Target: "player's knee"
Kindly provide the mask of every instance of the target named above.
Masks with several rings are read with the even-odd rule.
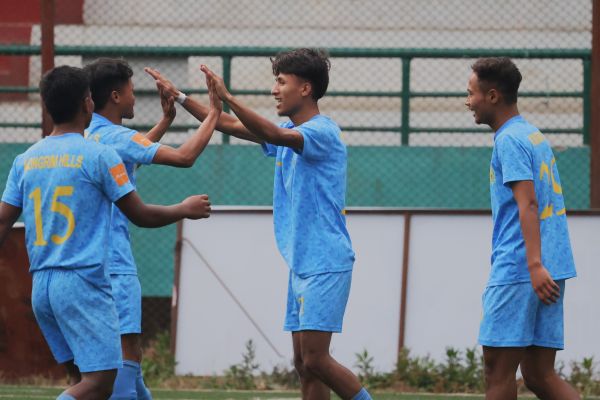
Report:
[[[91,388],[90,392],[92,392],[98,395],[98,398],[106,399],[110,398],[113,392],[113,385],[108,383],[104,381],[97,381],[93,382],[89,382],[90,390]]]
[[[110,371],[104,371],[98,374],[94,374],[93,376],[84,376],[82,381],[90,390],[92,392],[97,394],[99,398],[108,399],[112,395],[113,391],[113,387],[117,372],[115,369]]]
[[[293,359],[293,361],[295,369],[300,377],[303,378],[306,376],[306,371],[304,370],[304,366],[302,357],[299,355],[295,355]]]
[[[326,367],[327,355],[321,355],[316,353],[312,353],[303,356],[303,366],[306,372],[311,375],[320,376],[323,368]]]
[[[511,382],[515,381],[515,373],[513,372],[507,371],[500,367],[500,365],[492,359],[486,359],[484,363],[484,371],[485,383],[487,388],[494,387],[498,385],[505,385]]]
[[[539,373],[535,371],[532,371],[522,366],[521,369],[525,386],[531,391],[537,395],[543,394],[550,383],[551,377],[544,374]]]
[[[121,340],[123,356],[124,359],[134,361],[139,363],[141,362],[142,354],[141,337],[137,334],[127,334],[121,336]]]

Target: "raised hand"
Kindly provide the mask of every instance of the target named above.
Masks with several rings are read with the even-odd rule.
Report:
[[[193,219],[209,218],[211,210],[211,204],[208,195],[204,194],[202,195],[194,195],[189,197],[182,201],[182,205],[186,208],[186,218]]]
[[[157,83],[157,87],[159,92],[160,99],[164,117],[173,121],[176,115],[176,109],[174,105],[175,101],[173,96],[167,95],[163,88]]]
[[[539,298],[543,303],[548,305],[552,303],[555,303],[560,296],[560,288],[552,278],[547,269],[541,265],[529,269],[532,285],[535,292]]]
[[[156,81],[157,87],[161,90],[168,96],[174,97],[174,98],[178,96],[180,92],[175,86],[172,82],[165,77],[156,70],[147,66],[144,70],[147,73]]]
[[[214,81],[206,77],[206,82],[208,90],[210,109],[220,113],[222,112],[223,106],[222,102],[217,93]]]
[[[200,70],[206,75],[207,81],[211,81],[214,85],[215,90],[219,98],[224,101],[227,101],[227,99],[230,94],[224,82],[222,77],[218,76],[205,65],[201,65]]]

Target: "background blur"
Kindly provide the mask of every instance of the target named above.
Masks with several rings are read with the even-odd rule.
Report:
[[[310,46],[329,49],[332,57],[329,93],[320,103],[322,113],[331,116],[342,128],[344,141],[349,145],[347,206],[471,209],[489,209],[488,176],[493,135],[487,127],[477,126],[464,104],[471,63],[481,55],[511,55],[523,74],[519,103],[522,114],[546,134],[554,147],[568,209],[590,208],[590,152],[589,145],[592,0],[469,1],[465,0],[335,0],[277,1],[255,0],[56,0],[55,25],[56,64],[82,66],[100,56],[123,57],[133,66],[137,100],[134,119],[124,123],[143,132],[161,119],[161,109],[153,81],[141,70],[147,65],[158,69],[184,91],[206,101],[205,85],[198,66],[203,62],[224,76],[233,91],[266,118],[279,122],[269,91],[273,81],[269,58],[282,48]],[[0,0],[0,187],[4,185],[13,158],[41,137],[41,111],[37,86],[41,73],[39,0]],[[172,203],[194,193],[208,193],[215,205],[272,205],[273,160],[262,157],[259,147],[215,134],[212,142],[193,168],[184,170],[155,166],[138,169],[139,191],[146,202]],[[144,294],[144,330],[150,335],[169,328],[175,226],[154,230],[132,229],[132,238]],[[178,105],[176,120],[162,142],[181,144],[199,125]]]

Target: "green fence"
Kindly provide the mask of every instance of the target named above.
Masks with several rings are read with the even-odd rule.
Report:
[[[332,66],[332,86],[321,106],[323,112],[332,116],[342,127],[349,154],[347,206],[384,207],[423,207],[469,209],[489,208],[488,176],[492,137],[490,129],[475,126],[463,103],[471,63],[479,56],[510,56],[524,72],[524,82],[519,102],[522,113],[533,120],[554,144],[568,209],[589,209],[589,112],[590,51],[586,49],[383,49],[331,48]],[[186,93],[204,96],[206,91],[193,72],[186,72],[186,66],[199,58],[208,58],[224,77],[233,92],[272,120],[275,114],[269,102],[269,58],[282,48],[192,47],[102,47],[56,46],[56,55],[62,57],[75,57],[73,64],[81,65],[99,56],[123,57],[131,62],[135,72],[138,102],[135,119],[127,125],[140,130],[148,129],[160,114],[151,80],[146,80],[140,67],[158,65]],[[138,190],[146,202],[174,203],[189,194],[208,193],[214,205],[271,205],[274,162],[262,156],[259,148],[216,135],[213,142],[202,155],[193,168],[184,170],[159,166],[142,167],[138,171]],[[175,227],[154,230],[132,228],[132,238],[145,296],[171,296]],[[0,105],[0,184],[4,183],[13,158],[29,146],[28,139],[20,140],[19,131],[39,136],[39,120],[26,120],[16,113],[3,113]],[[338,73],[344,71],[344,65],[357,65],[379,70],[390,83],[355,89],[350,78],[340,80]],[[181,143],[198,124],[178,107],[178,117],[165,139],[167,143]],[[27,97],[20,100],[35,104],[40,100],[35,87],[0,87],[0,94],[21,93]],[[38,46],[0,46],[0,55],[37,56],[40,50]],[[257,82],[239,78],[236,72],[245,71],[253,62],[267,70]],[[549,85],[535,83],[553,75],[557,75]],[[438,85],[429,83],[439,75],[446,79]],[[181,66],[168,69],[170,63]]]

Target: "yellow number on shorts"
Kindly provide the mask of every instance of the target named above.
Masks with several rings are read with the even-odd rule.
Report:
[[[75,226],[75,219],[72,210],[64,203],[57,201],[57,198],[63,196],[73,196],[73,186],[57,186],[54,191],[51,207],[51,211],[62,215],[67,221],[67,232],[62,236],[51,234],[51,240],[58,245],[63,244],[73,233]],[[41,189],[38,187],[31,192],[29,198],[33,199],[34,205],[34,215],[36,230],[36,239],[33,245],[40,246],[46,246],[48,241],[44,240],[42,214],[42,202]]]

